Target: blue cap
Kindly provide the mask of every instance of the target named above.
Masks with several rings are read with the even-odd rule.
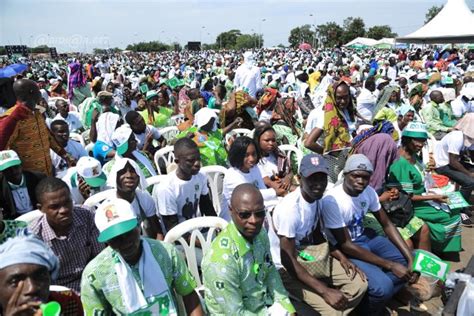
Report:
[[[300,175],[305,178],[310,176],[315,173],[321,172],[327,174],[329,173],[328,166],[326,161],[322,156],[318,154],[313,153],[311,154],[305,155],[302,159],[300,163]]]

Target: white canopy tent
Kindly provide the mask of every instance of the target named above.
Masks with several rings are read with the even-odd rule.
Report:
[[[448,0],[448,1],[441,11],[429,22],[416,31],[403,37],[396,38],[396,42],[409,43],[438,44],[441,43],[470,43],[474,42],[474,15],[466,4],[464,0]]]
[[[372,46],[376,44],[377,42],[376,40],[371,38],[357,37],[348,43],[343,46],[347,46],[345,47],[354,46],[358,46],[356,45],[365,46]]]

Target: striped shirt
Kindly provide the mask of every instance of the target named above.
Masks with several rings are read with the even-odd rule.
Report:
[[[97,241],[99,233],[94,223],[94,215],[91,211],[78,207],[73,207],[73,221],[68,236],[57,236],[44,215],[30,224],[30,230],[46,243],[58,257],[60,262],[60,268],[58,278],[55,284],[65,286],[80,292],[80,284],[82,272],[86,265],[104,249],[105,245]]]

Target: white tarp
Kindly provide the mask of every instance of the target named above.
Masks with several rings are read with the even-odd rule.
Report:
[[[368,46],[372,46],[376,44],[378,42],[374,39],[361,37],[358,37],[343,46],[361,45]]]
[[[448,0],[448,1],[441,11],[429,22],[416,31],[403,37],[397,38],[396,41],[406,43],[425,43],[429,44],[440,43],[470,43],[474,42],[474,15],[466,4],[464,0]]]

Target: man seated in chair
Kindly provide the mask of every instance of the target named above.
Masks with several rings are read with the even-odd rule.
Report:
[[[81,274],[85,266],[98,254],[105,248],[105,245],[97,241],[98,232],[93,222],[94,216],[92,211],[74,205],[67,184],[60,179],[53,177],[47,177],[42,180],[36,188],[36,195],[38,202],[37,207],[43,213],[42,216],[30,223],[29,227],[32,233],[35,234],[49,246],[58,258],[60,262],[60,268],[56,284],[68,287],[80,293],[80,288]]]
[[[320,221],[322,205],[321,199],[328,183],[328,169],[326,161],[320,154],[307,154],[301,161],[299,171],[300,187],[283,198],[273,211],[273,217],[269,234],[272,245],[272,256],[279,271],[286,289],[297,299],[293,302],[300,315],[348,315],[359,303],[365,294],[367,287],[364,274],[340,251],[328,244],[321,232],[323,228]],[[301,258],[306,253],[313,257]],[[315,258],[312,254],[323,256]]]
[[[272,260],[269,241],[266,231],[261,229],[266,215],[266,211],[261,193],[254,185],[246,183],[237,186],[232,193],[230,204],[230,210],[232,221],[216,238],[212,243],[211,248],[206,254],[202,263],[202,271],[206,304],[211,315],[295,315],[295,310],[289,299],[278,272]]]
[[[0,314],[7,316],[12,315],[27,315],[29,316],[38,315],[41,304],[53,301],[60,303],[62,314],[67,315],[68,307],[76,307],[75,312],[69,315],[82,315],[80,303],[76,294],[71,292],[67,295],[55,292],[50,292],[50,286],[55,280],[58,274],[59,266],[59,261],[50,248],[40,240],[33,236],[20,236],[11,238],[4,243],[0,245]]]
[[[343,183],[332,188],[323,199],[322,208],[322,216],[328,240],[335,245],[361,269],[367,277],[368,283],[368,294],[364,298],[359,306],[361,315],[380,315],[383,311],[386,304],[407,282],[413,283],[417,281],[418,274],[412,272],[413,257],[407,245],[379,203],[379,197],[373,188],[368,185],[373,171],[373,166],[367,157],[361,154],[354,154],[348,158],[343,169],[344,175]],[[370,211],[381,225],[387,237],[377,236],[373,230],[364,227],[363,218]]]
[[[98,240],[102,242],[106,242],[109,246],[87,265],[83,272],[81,286],[81,298],[86,315],[128,315],[132,314],[149,315],[178,315],[178,307],[175,294],[182,296],[187,315],[197,316],[204,315],[198,296],[195,291],[196,283],[184,261],[173,245],[140,236],[140,229],[137,219],[130,203],[122,199],[108,199],[101,204],[95,215],[95,223],[100,233]]]
[[[14,219],[21,215],[22,215],[35,209],[37,203],[34,191],[37,185],[46,175],[41,173],[23,170],[22,166],[22,162],[16,152],[12,150],[0,151],[0,208],[3,208],[3,215],[5,219]]]
[[[164,180],[158,184],[158,188],[154,194],[154,198],[157,202],[159,212],[163,221],[166,231],[168,231],[178,224],[186,220],[197,216],[198,205],[201,215],[212,216],[217,216],[212,203],[209,193],[207,178],[204,174],[199,172],[201,164],[201,156],[198,148],[194,141],[188,138],[182,138],[177,141],[174,146],[175,162],[178,165],[176,171],[168,174]]]

